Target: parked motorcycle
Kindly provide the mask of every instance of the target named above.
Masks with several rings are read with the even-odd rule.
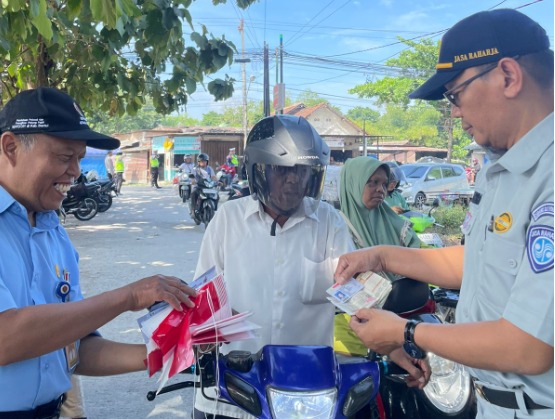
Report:
[[[93,218],[98,213],[98,202],[89,196],[98,194],[99,185],[95,184],[78,183],[71,186],[66,197],[62,202],[60,210],[64,223],[66,218],[67,214],[73,214],[78,219],[82,221],[87,221]]]
[[[97,180],[90,183],[93,184],[98,184],[99,188],[96,193],[91,196],[90,197],[96,200],[98,205],[98,212],[102,213],[108,210],[112,206],[113,202],[113,197],[118,195],[115,185],[114,181],[110,179],[104,179],[102,180]]]
[[[204,169],[199,168],[195,169],[195,173],[190,175],[191,179],[195,179],[196,183],[194,187],[196,190],[196,200],[193,195],[189,202],[189,208],[191,217],[197,226],[203,223],[207,226],[215,214],[219,200],[219,196],[217,188],[217,182],[212,180],[209,174]]]

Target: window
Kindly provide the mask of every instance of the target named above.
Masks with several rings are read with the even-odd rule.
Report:
[[[443,168],[442,166],[443,173],[443,177],[447,178],[450,177],[456,177],[457,175],[452,167],[444,166]]]
[[[440,167],[435,167],[429,170],[426,180],[437,180],[442,178],[441,169]]]

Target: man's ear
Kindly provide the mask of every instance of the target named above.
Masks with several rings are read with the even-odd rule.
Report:
[[[523,71],[521,67],[515,59],[511,58],[503,58],[499,64],[504,76],[504,93],[507,98],[513,98],[517,97],[522,90],[523,86]]]
[[[0,155],[4,156],[11,165],[15,165],[17,158],[17,151],[21,148],[21,144],[19,138],[11,132],[9,131],[1,134],[0,139]]]

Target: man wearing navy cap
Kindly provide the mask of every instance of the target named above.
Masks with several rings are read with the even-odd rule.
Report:
[[[79,283],[78,255],[55,213],[80,170],[80,160],[85,156],[86,146],[109,150],[119,147],[118,140],[91,130],[81,109],[70,96],[53,88],[40,88],[21,92],[9,101],[0,113],[0,343],[0,419],[58,418],[62,394],[70,389],[70,374],[105,375],[145,370],[146,346],[119,343],[103,339],[96,330],[123,312],[147,308],[155,302],[165,300],[178,309],[181,302],[191,306],[188,296],[195,293],[192,289],[182,284],[178,278],[155,275],[102,294],[83,300]]]
[[[414,324],[385,311],[361,310],[350,325],[367,345],[381,353],[386,353],[401,345],[412,345],[466,365],[475,382],[479,418],[553,418],[554,305],[553,263],[554,259],[554,180],[553,55],[545,30],[525,15],[514,10],[502,9],[474,14],[453,26],[442,39],[436,74],[410,95],[412,99],[435,100],[446,98],[452,105],[452,117],[461,119],[462,128],[485,149],[490,162],[479,172],[472,201],[463,226],[467,245],[437,249],[402,249],[394,247],[377,247],[341,256],[335,278],[341,283],[357,272],[385,270],[448,288],[461,290],[457,313],[457,325]]]

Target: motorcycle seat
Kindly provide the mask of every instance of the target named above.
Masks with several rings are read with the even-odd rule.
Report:
[[[398,313],[396,314],[414,311],[424,307],[431,297],[428,284],[408,278],[400,278],[392,283],[392,289],[386,301],[383,306],[383,309]]]

